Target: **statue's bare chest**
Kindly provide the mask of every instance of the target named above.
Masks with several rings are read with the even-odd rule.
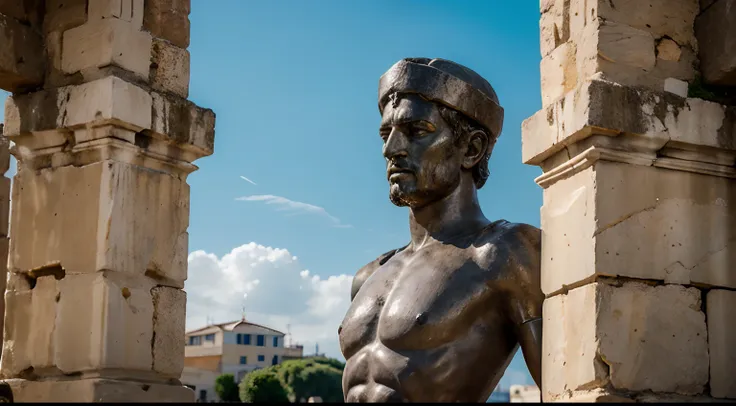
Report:
[[[354,299],[341,326],[340,341],[344,355],[348,358],[364,347],[376,341],[395,351],[410,350],[427,350],[440,347],[455,340],[466,333],[480,313],[478,309],[492,307],[494,299],[494,281],[497,277],[496,267],[481,266],[476,262],[477,253],[474,248],[460,248],[450,245],[436,245],[412,253],[400,252],[379,268],[368,278]]]

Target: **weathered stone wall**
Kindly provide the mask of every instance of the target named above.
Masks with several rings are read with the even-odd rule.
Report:
[[[189,194],[186,176],[197,168],[191,162],[214,152],[214,113],[187,101],[189,81],[189,0],[0,0],[0,87],[14,93],[6,102],[4,136],[15,143],[12,152],[19,162],[13,184],[6,303],[5,334],[0,373],[12,387],[15,401],[194,401],[194,394],[178,382],[183,366],[186,293],[182,290],[187,273]],[[8,246],[7,231],[2,179],[0,183],[0,252]],[[0,171],[6,171],[8,158],[0,155]]]
[[[547,297],[544,308],[543,398],[547,401],[627,401],[736,399],[736,272],[733,267],[736,262],[736,107],[725,97],[713,101],[687,96],[708,87],[706,93],[728,94],[717,85],[727,84],[736,69],[734,39],[736,1],[718,0],[700,3],[696,0],[542,0],[540,25],[542,57],[541,74],[543,109],[523,123],[523,160],[528,164],[540,166],[544,172],[536,181],[545,191],[540,223],[543,231],[542,285]]]

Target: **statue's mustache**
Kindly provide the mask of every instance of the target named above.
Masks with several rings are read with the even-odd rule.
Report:
[[[387,163],[387,171],[389,174],[399,172],[415,172],[412,164],[406,159],[390,159]]]

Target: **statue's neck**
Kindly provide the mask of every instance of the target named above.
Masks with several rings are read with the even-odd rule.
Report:
[[[479,230],[490,223],[482,212],[478,201],[476,188],[471,176],[463,176],[460,182],[453,192],[444,198],[423,207],[410,209],[409,219],[411,239],[411,246],[415,249],[420,248],[429,241],[434,240],[445,242],[452,242],[453,238],[460,237]]]

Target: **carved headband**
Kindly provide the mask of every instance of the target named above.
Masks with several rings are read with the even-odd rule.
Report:
[[[379,110],[382,115],[386,104],[394,93],[412,93],[421,95],[429,100],[440,103],[448,107],[458,111],[473,119],[490,131],[492,137],[497,138],[502,131],[504,112],[503,108],[470,84],[458,78],[431,66],[402,60],[390,68],[379,80]]]

